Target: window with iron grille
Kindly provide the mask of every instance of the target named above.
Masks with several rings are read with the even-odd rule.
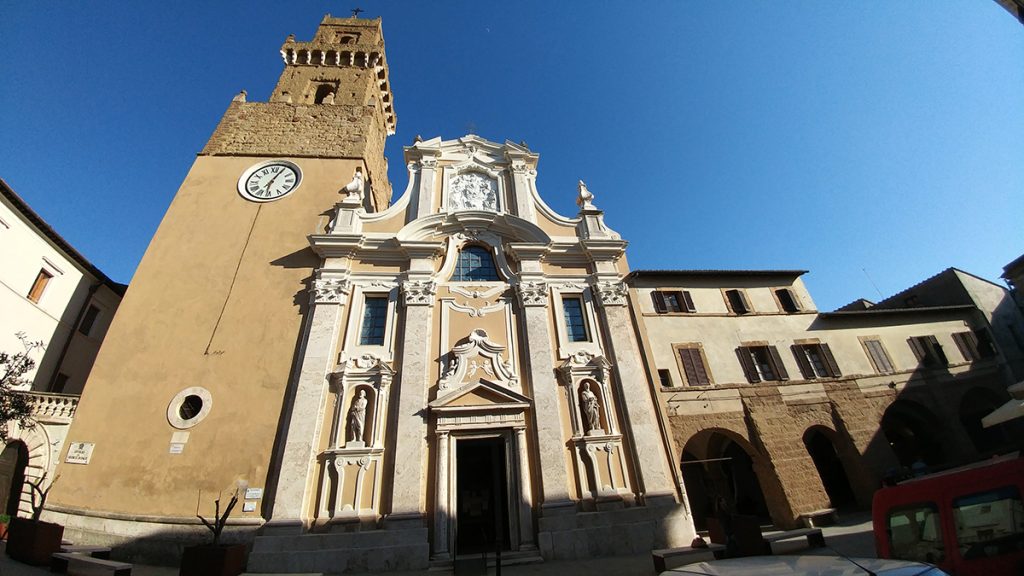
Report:
[[[359,343],[361,345],[383,345],[384,341],[387,321],[388,299],[386,296],[368,296],[365,300]]]
[[[584,316],[582,298],[578,297],[563,297],[562,302],[567,335],[570,342],[584,342],[590,340],[588,333],[586,320]]]
[[[488,250],[478,246],[467,246],[460,251],[453,276],[451,281],[496,281],[500,279],[497,272],[492,255]]]

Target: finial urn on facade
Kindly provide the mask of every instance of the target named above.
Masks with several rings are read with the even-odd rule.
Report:
[[[363,199],[364,189],[364,183],[362,171],[361,167],[357,167],[353,176],[353,179],[341,189],[341,192],[348,194],[344,200],[346,203],[350,202],[361,203]]]
[[[233,102],[238,102],[245,103],[246,101],[247,91],[243,89],[237,95],[233,97]]]

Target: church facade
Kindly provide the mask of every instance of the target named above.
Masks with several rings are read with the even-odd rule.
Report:
[[[227,537],[251,542],[250,572],[333,572],[424,568],[497,547],[524,558],[565,559],[633,553],[690,543],[710,489],[733,498],[753,494],[750,477],[718,467],[688,478],[683,461],[743,460],[712,433],[743,445],[776,525],[789,525],[814,508],[828,506],[830,493],[805,474],[817,465],[810,454],[778,453],[761,438],[766,410],[797,406],[796,411],[841,412],[856,392],[880,406],[911,378],[844,379],[843,374],[867,369],[872,358],[845,346],[834,373],[822,347],[825,332],[858,338],[841,319],[824,326],[797,273],[734,275],[630,273],[623,240],[606,222],[598,198],[579,182],[576,215],[558,215],[543,201],[536,185],[538,155],[523,145],[476,137],[418,140],[404,152],[409,184],[393,202],[383,149],[396,121],[380,21],[327,16],[309,43],[289,37],[280,50],[286,67],[268,103],[237,96],[181,186],[147,251],[108,332],[76,413],[50,502],[50,517],[63,523],[72,539],[116,544],[151,559],[175,562],[181,546],[205,532],[195,514],[212,515],[216,498],[240,497]],[[886,328],[896,338],[931,333],[936,325],[945,340],[966,324],[984,331],[984,320],[963,309],[914,315],[912,335]],[[1007,385],[996,353],[960,370],[996,393]],[[818,352],[817,363],[809,355],[783,363],[774,347],[783,340]],[[793,361],[806,378],[765,377]],[[871,457],[854,443],[835,447],[851,459]],[[893,316],[864,314],[850,322],[893,324]],[[866,476],[853,480],[860,499],[878,478]],[[908,354],[899,356],[901,374],[916,373]],[[748,353],[733,366],[724,360],[738,346]],[[854,437],[880,425],[860,419]],[[821,419],[831,435],[851,432]]]

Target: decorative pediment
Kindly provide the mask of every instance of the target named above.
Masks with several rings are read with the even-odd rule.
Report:
[[[439,382],[439,388],[443,391],[455,388],[461,388],[475,379],[486,378],[508,388],[515,388],[519,386],[519,378],[512,363],[503,359],[502,353],[506,350],[506,347],[490,341],[486,332],[482,329],[476,329],[471,332],[464,342],[455,346],[447,356],[447,366]]]
[[[557,371],[561,377],[563,384],[568,385],[581,378],[591,378],[603,384],[608,382],[608,375],[612,364],[602,355],[585,350],[581,350],[569,356],[563,364],[558,367]]]
[[[359,356],[346,358],[341,361],[331,375],[331,381],[342,388],[355,384],[366,383],[378,388],[391,385],[396,372],[389,364],[373,354],[364,354]]]
[[[521,410],[529,406],[530,399],[497,383],[484,379],[480,379],[448,392],[428,404],[431,410],[447,411],[468,409],[468,410],[485,408],[490,409],[501,408]]]

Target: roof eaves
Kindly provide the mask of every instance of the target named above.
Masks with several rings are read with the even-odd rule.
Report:
[[[53,243],[61,251],[117,294],[123,296],[128,285],[116,282],[111,279],[75,249],[59,234],[15,192],[4,180],[0,177],[0,192],[26,220]]]

